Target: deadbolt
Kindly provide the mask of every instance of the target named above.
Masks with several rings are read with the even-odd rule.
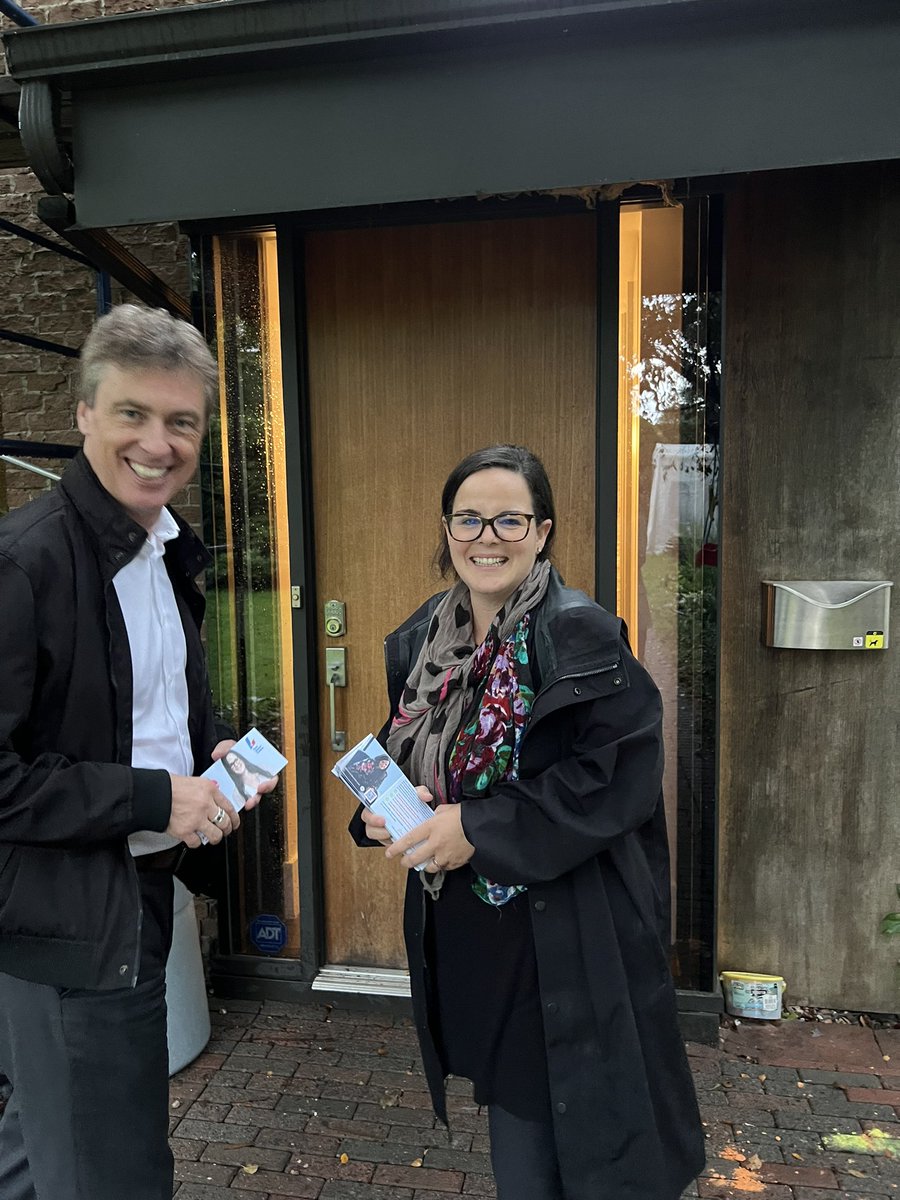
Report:
[[[326,634],[332,637],[337,637],[342,635],[346,632],[345,604],[338,600],[329,600],[324,603],[324,627]]]

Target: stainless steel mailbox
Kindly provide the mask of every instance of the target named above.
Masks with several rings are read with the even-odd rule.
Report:
[[[783,648],[838,650],[883,650],[889,645],[889,611],[892,581],[808,581],[763,581],[763,642],[769,646]]]

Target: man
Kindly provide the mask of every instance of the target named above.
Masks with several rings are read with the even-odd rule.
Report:
[[[165,506],[193,476],[219,376],[200,333],[164,312],[124,304],[97,321],[82,350],[77,424],[85,443],[54,491],[0,520],[0,1067],[14,1089],[0,1122],[0,1200],[169,1200],[174,1182],[167,1140],[167,1063],[164,971],[171,938],[173,872],[186,848],[220,841],[239,826],[238,814],[212,781],[195,776],[234,744],[216,737],[200,635],[203,600],[193,581],[209,557],[188,526]]]

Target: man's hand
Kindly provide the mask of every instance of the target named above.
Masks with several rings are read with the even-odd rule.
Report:
[[[260,804],[262,796],[274,790],[278,782],[279,777],[275,776],[259,785],[259,789],[255,795],[247,800],[243,810],[250,811]],[[224,739],[217,744],[211,754],[211,760],[217,761],[223,758],[227,752],[237,744],[234,739]]]
[[[215,844],[239,827],[240,819],[232,805],[213,781],[199,777],[188,777],[171,775],[172,803],[170,820],[165,832],[182,841],[191,848],[199,847],[202,843],[198,834],[202,832],[208,842]],[[218,823],[214,819],[221,809],[225,815]]]

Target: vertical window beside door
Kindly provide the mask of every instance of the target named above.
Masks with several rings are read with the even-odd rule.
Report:
[[[215,340],[220,373],[220,405],[211,422],[208,460],[203,471],[205,536],[215,558],[207,582],[207,645],[214,699],[219,715],[241,734],[255,726],[290,758],[276,791],[264,801],[227,846],[227,904],[220,914],[220,952],[227,954],[277,954],[295,959],[299,954],[298,851],[289,557],[275,234],[218,235],[204,245],[203,272],[208,311],[215,323]]]
[[[714,815],[716,731],[717,621],[721,255],[716,206],[705,198],[676,205],[625,204],[620,213],[618,529],[617,606],[628,625],[634,650],[656,680],[663,696],[666,763],[664,786],[672,862],[674,971],[681,987],[714,988]]]

